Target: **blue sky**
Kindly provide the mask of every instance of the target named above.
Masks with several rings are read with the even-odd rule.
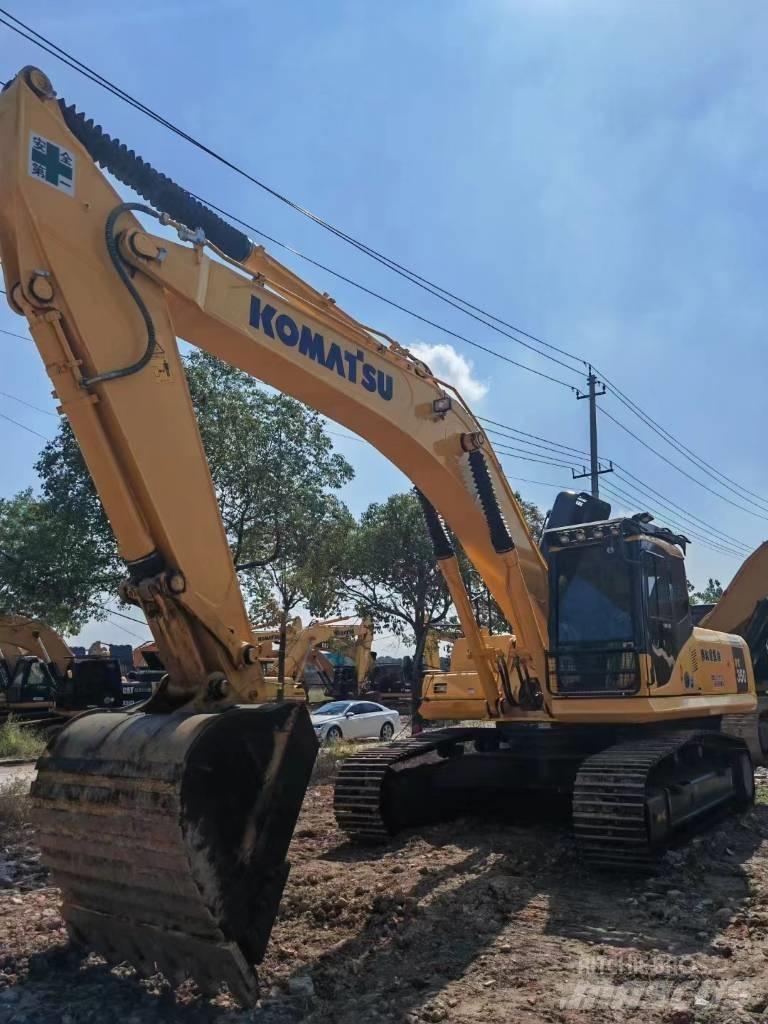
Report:
[[[358,238],[497,315],[595,363],[639,405],[708,462],[768,499],[768,468],[764,454],[766,202],[765,128],[768,111],[768,9],[761,1],[625,4],[614,0],[435,0],[371,4],[348,2],[262,4],[237,0],[54,4],[44,0],[33,7],[12,4],[13,13],[263,180]],[[45,68],[59,92],[177,181],[362,283],[510,357],[579,385],[579,376],[535,356],[395,276],[0,26],[0,79],[31,62]],[[425,346],[437,367],[468,387],[477,413],[574,447],[588,444],[586,409],[570,392],[448,337],[290,257],[287,262],[357,316],[409,344]],[[602,416],[601,450],[672,501],[752,547],[768,536],[768,519],[736,509],[678,473]],[[43,440],[2,418],[7,415],[46,436],[54,434],[56,420],[0,395],[3,495],[34,482],[33,463]],[[33,345],[0,334],[2,391],[53,411],[47,379]],[[364,443],[334,437],[358,473],[343,495],[355,512],[405,486],[404,479]],[[510,478],[526,497],[546,507],[569,470],[504,458]],[[689,575],[699,585],[711,574],[727,581],[739,562],[695,542],[689,556]],[[652,434],[612,397],[604,398],[604,409],[693,475],[722,490]],[[86,639],[129,640],[112,622],[87,630]],[[26,334],[25,324],[3,306],[0,328]]]

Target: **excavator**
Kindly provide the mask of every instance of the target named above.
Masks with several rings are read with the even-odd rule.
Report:
[[[437,728],[344,762],[333,798],[339,822],[352,838],[381,837],[472,800],[508,807],[513,793],[532,788],[572,792],[576,835],[585,857],[595,867],[647,868],[672,837],[709,814],[749,805],[754,795],[753,759],[759,754],[754,673],[744,638],[692,626],[685,585],[684,538],[652,523],[647,515],[557,526],[545,562],[485,433],[458,392],[395,340],[356,319],[75,108],[59,99],[44,72],[26,66],[0,94],[0,252],[9,308],[25,317],[60,406],[72,427],[127,566],[120,597],[142,609],[168,675],[150,700],[134,711],[88,711],[70,722],[41,758],[33,791],[39,844],[63,899],[63,913],[73,943],[176,982],[191,975],[205,993],[224,985],[243,1004],[257,997],[256,966],[263,956],[289,869],[287,852],[318,748],[306,704],[271,702],[212,486],[176,342],[179,337],[307,404],[365,439],[409,477],[419,496],[437,560],[461,625],[449,672],[430,674],[420,713]],[[459,543],[515,631],[489,636],[477,624],[455,555]],[[116,190],[115,180],[142,197],[125,201]]]
[[[312,621],[305,628],[299,616],[287,624],[284,675],[284,682],[281,689],[277,675],[280,635],[279,627],[253,627],[253,634],[259,648],[258,658],[267,686],[271,687],[270,699],[308,700],[308,692],[304,679],[305,670],[309,665],[319,676],[328,696],[334,696],[337,689],[353,687],[356,696],[361,682],[365,679],[369,667],[372,628],[366,620],[353,624],[348,619],[335,619]],[[135,660],[139,659],[147,668],[139,667],[137,671],[139,678],[151,677],[156,685],[165,673],[154,641],[149,641],[134,651]],[[353,653],[354,667],[336,666],[321,649],[320,645],[334,643]]]
[[[325,636],[313,645],[308,654],[304,667],[306,684],[312,672],[316,673],[322,685],[325,696],[334,699],[345,699],[359,697],[369,677],[372,664],[371,648],[373,639],[373,628],[370,620],[364,619],[356,621],[342,618],[334,620],[326,620],[319,624],[325,631]]]
[[[758,698],[758,730],[759,744],[762,751],[768,751],[768,542],[761,545],[746,559],[718,601],[700,618],[699,626],[711,630],[719,630],[738,635],[744,639],[748,646],[753,667]]]
[[[0,721],[11,715],[20,719],[29,719],[46,726],[56,725],[73,715],[91,707],[120,708],[123,703],[122,680],[120,666],[116,660],[100,654],[76,657],[59,634],[43,622],[26,616],[0,615]]]

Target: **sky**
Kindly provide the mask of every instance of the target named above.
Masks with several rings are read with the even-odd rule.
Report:
[[[753,496],[714,480],[655,435],[610,393],[600,400],[600,452],[681,509],[752,548],[768,536],[768,467],[762,448],[766,384],[765,329],[768,320],[765,133],[768,110],[768,8],[762,1],[677,3],[666,0],[395,0],[384,5],[341,0],[263,4],[249,0],[56,3],[40,0],[33,8],[13,2],[8,10],[267,184],[369,245],[494,315],[594,365],[665,430]],[[27,63],[42,66],[62,95],[186,188],[217,203],[279,240],[466,338],[582,389],[585,366],[567,358],[561,367],[464,315],[379,265],[0,25],[0,78],[6,80]],[[269,245],[271,251],[365,323],[374,324],[418,353],[463,391],[477,414],[580,450],[588,447],[587,405],[565,388],[419,321]],[[57,426],[49,384],[33,344],[0,333],[0,447],[3,452],[2,497],[35,483],[34,459]],[[334,441],[357,471],[342,495],[355,513],[407,486],[407,481],[366,443],[331,425]],[[546,510],[560,487],[573,486],[570,468],[501,456],[513,486]],[[712,576],[728,582],[740,560],[695,541],[689,549],[688,576],[700,587]],[[142,627],[115,618],[86,628],[81,639],[134,643],[148,635]],[[629,495],[613,503],[618,513],[655,505],[616,473],[600,481]],[[0,329],[26,335],[25,322],[2,306]]]

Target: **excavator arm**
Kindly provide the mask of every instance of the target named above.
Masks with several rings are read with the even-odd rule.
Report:
[[[20,649],[39,658],[46,663],[54,665],[59,675],[64,676],[73,657],[72,652],[59,634],[43,622],[25,616],[3,615],[0,619],[0,650],[5,654],[7,659],[13,661],[13,649]]]
[[[0,102],[0,247],[9,304],[27,319],[63,414],[69,419],[129,570],[121,596],[143,609],[167,673],[166,682],[138,714],[86,714],[67,728],[42,761],[35,789],[44,854],[64,892],[65,916],[74,939],[175,979],[191,974],[207,989],[224,980],[244,1002],[254,997],[253,963],[261,960],[288,869],[285,856],[317,747],[306,710],[298,705],[263,705],[268,691],[259,665],[258,646],[245,611],[193,411],[176,340],[178,336],[311,406],[366,439],[411,478],[421,497],[435,550],[461,622],[489,715],[499,714],[498,654],[484,643],[460,575],[447,523],[515,630],[518,679],[544,680],[547,590],[545,565],[491,447],[460,395],[400,345],[345,313],[243,235],[55,96],[43,72],[27,67],[4,90]],[[97,163],[152,204],[123,202]]]

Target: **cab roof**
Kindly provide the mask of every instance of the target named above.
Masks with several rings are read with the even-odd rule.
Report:
[[[639,513],[630,517],[621,517],[564,527],[548,529],[544,531],[553,545],[559,548],[580,544],[595,543],[611,536],[618,537],[646,536],[650,539],[660,541],[679,546],[684,553],[690,541],[684,534],[675,533],[668,528],[654,524],[649,513]]]

